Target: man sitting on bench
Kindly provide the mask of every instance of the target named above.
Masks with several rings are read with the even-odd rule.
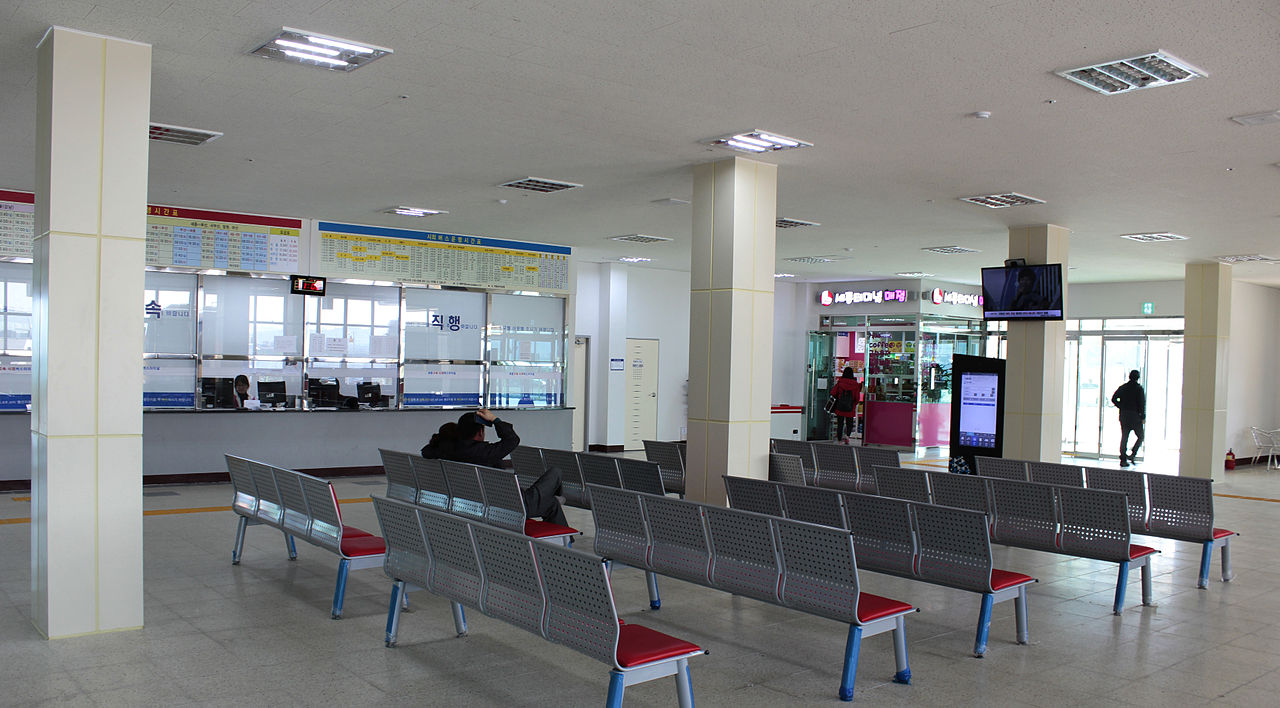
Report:
[[[503,459],[520,444],[520,440],[511,424],[501,420],[487,408],[462,414],[456,424],[446,422],[421,451],[423,457],[447,460],[501,469]],[[532,485],[521,491],[528,518],[540,518],[544,521],[564,526],[568,525],[558,497],[561,492],[561,473],[556,467],[550,467]],[[496,443],[485,442],[485,429],[488,425],[494,427],[499,439]]]

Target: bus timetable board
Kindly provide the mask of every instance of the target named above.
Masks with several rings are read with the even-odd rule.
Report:
[[[299,272],[299,265],[304,221],[298,219],[153,205],[148,205],[146,244],[146,266],[175,266],[293,274]]]
[[[483,237],[335,223],[320,221],[317,225],[319,236],[313,272],[317,275],[339,278],[356,278],[510,290],[535,290],[554,293],[569,293],[569,247],[538,244]]]
[[[34,194],[29,192],[0,190],[0,258],[31,258],[34,235]]]

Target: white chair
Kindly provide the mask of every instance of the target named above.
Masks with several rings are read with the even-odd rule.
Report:
[[[1252,427],[1251,430],[1255,446],[1260,456],[1264,454],[1267,456],[1267,470],[1273,469],[1273,461],[1280,453],[1280,444],[1277,440],[1280,436],[1280,430],[1273,430],[1269,431],[1256,427]],[[1276,468],[1280,468],[1278,464]]]

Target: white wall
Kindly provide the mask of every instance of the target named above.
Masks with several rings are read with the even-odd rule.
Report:
[[[1182,280],[1170,281],[1156,281],[1111,283],[1072,284],[1068,286],[1066,318],[1143,317],[1142,304],[1151,301],[1155,307],[1152,316],[1178,317],[1184,315],[1184,284]]]
[[[1250,431],[1251,426],[1273,429],[1280,428],[1280,377],[1277,373],[1277,354],[1280,350],[1280,290],[1234,281],[1232,287],[1231,318],[1228,363],[1228,398],[1226,432],[1226,443],[1239,457],[1252,457],[1257,455]]]
[[[689,361],[690,273],[649,268],[631,268],[628,274],[627,319],[626,338],[659,339],[658,438],[664,440],[684,439],[687,422],[687,388]]]
[[[809,300],[809,289],[806,283],[775,282],[772,404],[804,405],[808,331],[816,328],[817,318],[810,313]]]

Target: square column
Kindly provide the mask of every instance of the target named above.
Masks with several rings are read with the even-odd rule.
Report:
[[[1008,323],[1004,440],[1003,457],[1042,461],[1056,461],[1060,458],[1063,420],[1063,395],[1065,352],[1065,321],[1012,321]],[[1063,269],[1063,307],[1065,313],[1067,302],[1066,278],[1070,230],[1053,224],[1009,228],[1009,258],[1025,258],[1028,264],[1062,263]]]
[[[1222,480],[1226,448],[1226,417],[1228,350],[1230,329],[1231,283],[1231,266],[1219,263],[1185,265],[1185,320],[1181,431],[1179,475]]]
[[[742,158],[735,158],[697,166],[694,170],[691,283],[688,454],[686,469],[686,498],[725,505],[723,474],[767,478],[771,394],[777,175],[777,166]]]
[[[36,210],[34,257],[31,550],[34,622],[50,638],[140,627],[143,623],[142,502],[142,333],[141,312],[145,247],[151,47],[147,45],[55,27],[48,31],[38,46]]]

